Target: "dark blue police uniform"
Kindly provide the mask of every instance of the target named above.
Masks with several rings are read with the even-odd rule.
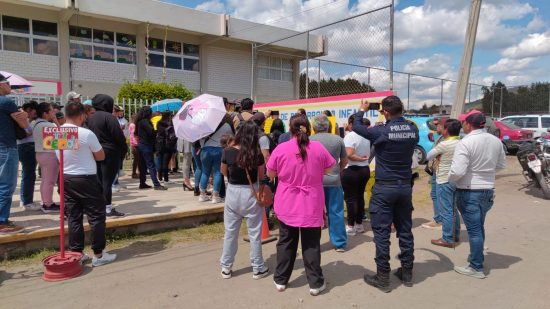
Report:
[[[356,113],[353,125],[353,131],[369,140],[375,149],[376,166],[375,173],[375,184],[372,191],[369,207],[376,251],[375,261],[378,269],[384,272],[389,272],[391,223],[395,226],[401,252],[399,256],[403,268],[412,269],[414,258],[414,241],[412,231],[412,188],[411,184],[412,174],[411,166],[414,149],[419,140],[418,129],[414,124],[400,117],[389,120],[385,125],[380,125],[369,128],[361,123],[364,112]]]

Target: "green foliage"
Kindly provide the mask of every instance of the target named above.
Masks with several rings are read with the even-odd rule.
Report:
[[[119,100],[126,99],[137,99],[157,101],[156,100],[179,98],[184,101],[191,99],[193,97],[193,93],[180,83],[175,82],[170,84],[164,83],[156,83],[149,80],[134,83],[126,82],[120,89],[118,95]]]
[[[310,98],[319,96],[321,97],[341,95],[370,92],[374,92],[376,90],[366,83],[362,83],[355,79],[331,79],[321,79],[320,82],[310,79],[308,87],[309,96]],[[302,73],[300,76],[300,98],[305,98],[306,90],[306,74]]]
[[[528,86],[510,87],[506,87],[506,85],[499,81],[491,86],[482,88],[484,94],[482,101],[483,111],[488,114],[493,114],[495,117],[500,115],[500,103],[502,99],[502,116],[518,114],[528,114],[526,113],[539,114],[548,113],[550,96],[549,92],[550,88],[550,83],[534,83]]]

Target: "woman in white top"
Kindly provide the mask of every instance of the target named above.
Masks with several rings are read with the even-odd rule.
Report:
[[[345,136],[344,141],[348,158],[348,166],[341,172],[341,180],[344,193],[344,197],[347,207],[347,222],[346,231],[348,235],[352,236],[358,233],[364,233],[365,231],[362,223],[365,212],[365,200],[364,195],[366,186],[370,176],[369,162],[370,150],[370,142],[366,139],[352,131],[352,126],[355,116],[349,116],[347,130],[351,131]]]
[[[52,213],[59,212],[59,206],[53,202],[53,197],[54,187],[57,182],[59,171],[59,164],[55,152],[56,151],[44,149],[44,141],[42,132],[45,127],[57,127],[53,122],[55,118],[55,112],[50,103],[43,102],[38,105],[37,112],[38,117],[33,128],[33,137],[35,145],[36,158],[41,170],[41,180],[40,191],[42,202],[42,211],[45,213]]]

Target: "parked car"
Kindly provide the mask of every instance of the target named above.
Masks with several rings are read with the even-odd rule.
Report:
[[[513,124],[520,128],[533,131],[533,137],[538,138],[542,136],[550,127],[550,115],[518,115],[514,116],[510,116],[500,119],[501,122]]]
[[[523,129],[513,124],[499,121],[494,121],[495,125],[500,129],[500,135],[499,137],[503,143],[506,153],[516,152],[522,144],[533,140],[533,131],[529,130]]]
[[[415,156],[417,159],[418,164],[423,164],[426,162],[427,154],[432,148],[433,144],[433,140],[435,131],[431,130],[436,128],[433,125],[433,121],[434,117],[426,116],[417,116],[407,115],[406,119],[411,121],[415,123],[419,130],[419,141],[415,149]]]

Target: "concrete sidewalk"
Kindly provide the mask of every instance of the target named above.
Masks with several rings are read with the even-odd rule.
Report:
[[[168,191],[156,191],[152,189],[138,190],[139,181],[125,176],[120,179],[121,186],[127,187],[119,192],[113,192],[113,203],[117,210],[126,214],[125,217],[107,219],[107,228],[111,230],[116,229],[121,230],[126,228],[136,232],[140,232],[195,225],[201,222],[221,219],[223,215],[223,204],[199,203],[192,191],[183,191],[181,173],[171,178],[176,183],[167,185]],[[16,224],[26,227],[23,232],[9,235],[0,235],[0,252],[1,256],[23,246],[28,249],[35,248],[50,248],[57,247],[59,234],[59,214],[45,214],[41,211],[26,211],[20,206],[19,189],[14,195],[10,219]],[[34,197],[36,201],[40,201],[39,181],[37,181]],[[55,191],[54,202],[59,203],[59,195]],[[87,222],[85,227],[88,231]]]
[[[468,252],[467,233],[463,226],[461,238],[462,244],[454,250],[431,245],[429,240],[440,236],[440,232],[420,228],[420,224],[427,222],[432,215],[427,206],[414,211],[415,256],[414,287],[408,288],[401,285],[395,277],[391,277],[393,292],[385,294],[365,284],[362,279],[365,273],[371,274],[375,270],[372,231],[350,238],[348,252],[336,253],[328,241],[327,230],[323,232],[322,266],[328,285],[328,290],[316,298],[309,295],[302,262],[299,256],[287,291],[280,293],[275,290],[271,276],[257,281],[252,279],[247,243],[241,241],[232,279],[224,281],[219,274],[219,257],[221,253],[221,241],[182,244],[166,250],[160,241],[139,242],[118,250],[119,260],[115,263],[94,269],[87,265],[83,276],[64,282],[48,283],[41,280],[41,265],[27,268],[0,269],[0,297],[4,308],[29,308],[34,307],[63,308],[97,308],[101,307],[124,308],[403,308],[549,308],[550,268],[547,263],[550,252],[550,202],[542,199],[536,189],[518,190],[523,180],[515,165],[498,176],[496,203],[488,215],[486,225],[486,270],[489,278],[482,280],[457,275],[453,270],[453,265],[465,265]],[[264,245],[264,256],[272,271],[276,263],[275,242]],[[398,254],[397,240],[392,237],[391,262],[393,270],[400,266],[394,255]]]

